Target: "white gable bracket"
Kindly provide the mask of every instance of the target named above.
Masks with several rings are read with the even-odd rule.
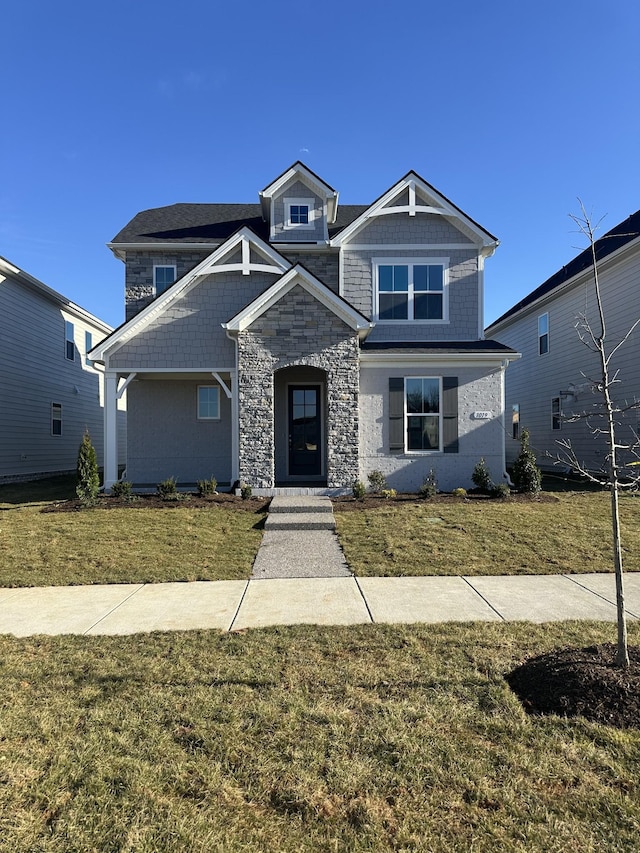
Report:
[[[137,372],[132,372],[134,373],[129,374],[126,379],[123,385],[117,390],[116,399],[121,399],[124,393],[131,381],[137,376]]]
[[[215,371],[212,371],[211,374],[217,381],[224,391],[227,398],[230,399],[232,398],[232,394],[231,390],[222,379],[219,373]]]

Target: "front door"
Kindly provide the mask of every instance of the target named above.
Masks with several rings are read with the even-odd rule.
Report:
[[[314,385],[290,385],[288,391],[288,432],[289,454],[289,476],[319,476],[322,471],[321,449],[322,443],[321,431],[320,386]]]

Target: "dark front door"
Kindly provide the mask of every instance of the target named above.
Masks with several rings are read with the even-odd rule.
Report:
[[[308,385],[289,386],[288,395],[288,430],[289,452],[289,476],[316,476],[321,474],[321,432],[320,387]]]

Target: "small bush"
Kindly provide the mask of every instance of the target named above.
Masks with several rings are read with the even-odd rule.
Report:
[[[373,470],[368,475],[368,479],[371,490],[374,493],[380,493],[388,489],[388,486],[385,475],[379,470]]]
[[[175,477],[170,477],[165,480],[157,484],[157,493],[162,499],[167,501],[178,500],[180,496],[177,490],[177,482]]]
[[[77,478],[76,493],[79,499],[84,506],[90,506],[94,505],[97,499],[99,491],[99,477],[96,453],[91,441],[89,432],[85,431],[79,448],[77,462]]]
[[[458,497],[463,497],[463,498],[467,496],[467,491],[466,489],[462,487],[458,487],[452,491],[452,495]]]
[[[390,489],[382,489],[380,492],[381,496],[387,499],[389,499],[397,497],[397,490],[392,488]]]
[[[419,491],[420,496],[426,499],[434,497],[437,493],[437,478],[434,469],[430,469],[429,473],[422,485],[420,486]]]
[[[213,476],[208,480],[197,480],[197,489],[199,497],[204,497],[210,495],[216,494],[217,481]]]
[[[536,466],[536,458],[534,452],[530,449],[529,442],[529,433],[527,429],[522,429],[521,436],[521,451],[515,462],[513,467],[512,478],[515,486],[518,492],[523,493],[537,494],[541,489],[541,483],[542,477],[540,469]]]
[[[484,458],[481,458],[474,468],[472,475],[472,481],[478,490],[484,493],[490,493],[493,486],[493,483],[486,463]]]
[[[352,486],[352,493],[354,498],[360,500],[364,500],[366,493],[366,488],[363,482],[357,479]]]
[[[510,497],[511,492],[509,486],[505,483],[500,483],[498,484],[492,484],[492,486],[489,493],[492,498],[499,499],[506,499]]]
[[[128,481],[117,481],[111,485],[111,496],[119,498],[130,499],[133,497],[132,492],[132,483]]]
[[[252,497],[252,487],[245,483],[241,483],[240,490],[242,500],[247,500]]]

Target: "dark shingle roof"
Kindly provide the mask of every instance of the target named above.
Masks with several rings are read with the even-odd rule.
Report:
[[[490,324],[489,329],[515,314],[521,310],[554,290],[581,272],[592,266],[592,248],[588,247],[570,262],[501,316]],[[600,261],[620,248],[640,236],[640,209],[620,223],[596,241],[596,260]]]
[[[500,353],[511,354],[517,352],[509,347],[496,341],[490,340],[464,341],[422,342],[373,341],[365,340],[361,345],[362,351],[377,351],[391,353],[401,353],[405,352],[418,353],[455,353],[496,354]]]
[[[248,226],[260,237],[267,241],[269,237],[269,226],[263,219],[260,204],[200,204],[178,203],[169,206],[149,209],[138,213],[113,239],[112,243],[206,243],[224,241],[243,226]],[[367,209],[368,205],[340,205],[338,209],[336,222],[329,227],[329,237],[334,236]]]

